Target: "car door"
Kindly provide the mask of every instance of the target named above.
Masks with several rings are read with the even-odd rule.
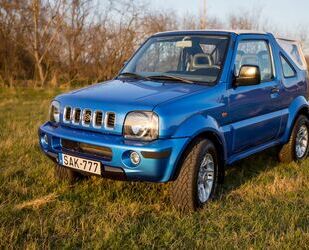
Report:
[[[236,76],[239,72],[242,65],[255,65],[260,68],[261,76],[261,82],[256,85],[234,87],[232,81],[228,93],[228,117],[231,128],[232,144],[232,155],[241,151],[258,146],[276,139],[278,136],[280,128],[281,112],[279,107],[280,99],[280,83],[276,76],[271,43],[267,35],[262,35],[256,40],[256,36],[248,35],[243,35],[236,43],[236,49],[234,59],[234,67]]]

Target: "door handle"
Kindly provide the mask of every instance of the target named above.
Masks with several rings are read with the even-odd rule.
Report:
[[[280,89],[277,87],[273,87],[271,90],[271,92],[272,94],[279,93]]]

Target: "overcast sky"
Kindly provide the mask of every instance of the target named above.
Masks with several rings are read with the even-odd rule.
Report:
[[[301,24],[305,26],[309,27],[309,0],[207,0],[207,10],[209,15],[217,17],[225,20],[229,13],[236,11],[238,13],[239,9],[253,10],[256,5],[263,8],[262,14],[261,12],[262,17],[266,17],[269,21],[277,26],[287,29],[292,29]],[[202,0],[152,0],[153,5],[160,8],[173,9],[177,10],[177,12],[183,13],[187,12],[199,14],[199,10],[202,6]]]

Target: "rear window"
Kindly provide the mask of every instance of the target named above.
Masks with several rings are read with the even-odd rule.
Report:
[[[307,69],[307,65],[305,59],[305,58],[301,50],[299,43],[292,41],[285,40],[281,39],[277,39],[278,42],[281,47],[289,56],[297,66],[301,69],[305,70]]]
[[[296,73],[294,69],[290,64],[287,59],[282,56],[283,55],[280,55],[281,63],[284,77],[287,78],[291,78],[297,75],[296,74]]]

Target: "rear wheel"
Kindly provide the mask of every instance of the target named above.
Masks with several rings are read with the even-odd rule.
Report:
[[[81,174],[68,168],[62,166],[58,164],[57,163],[54,167],[54,173],[55,179],[72,184],[81,179],[85,177]]]
[[[206,203],[214,198],[218,187],[218,179],[219,167],[217,153],[215,146],[210,140],[201,139],[196,141],[191,150],[187,154],[184,160],[178,177],[172,185],[171,195],[171,199],[174,206],[181,210],[195,210],[204,206]]]
[[[304,115],[300,115],[297,119],[295,123],[289,140],[287,144],[283,145],[279,152],[279,161],[282,162],[288,163],[294,160],[299,161],[303,160],[307,156],[308,152],[309,140],[309,123],[308,119]]]

